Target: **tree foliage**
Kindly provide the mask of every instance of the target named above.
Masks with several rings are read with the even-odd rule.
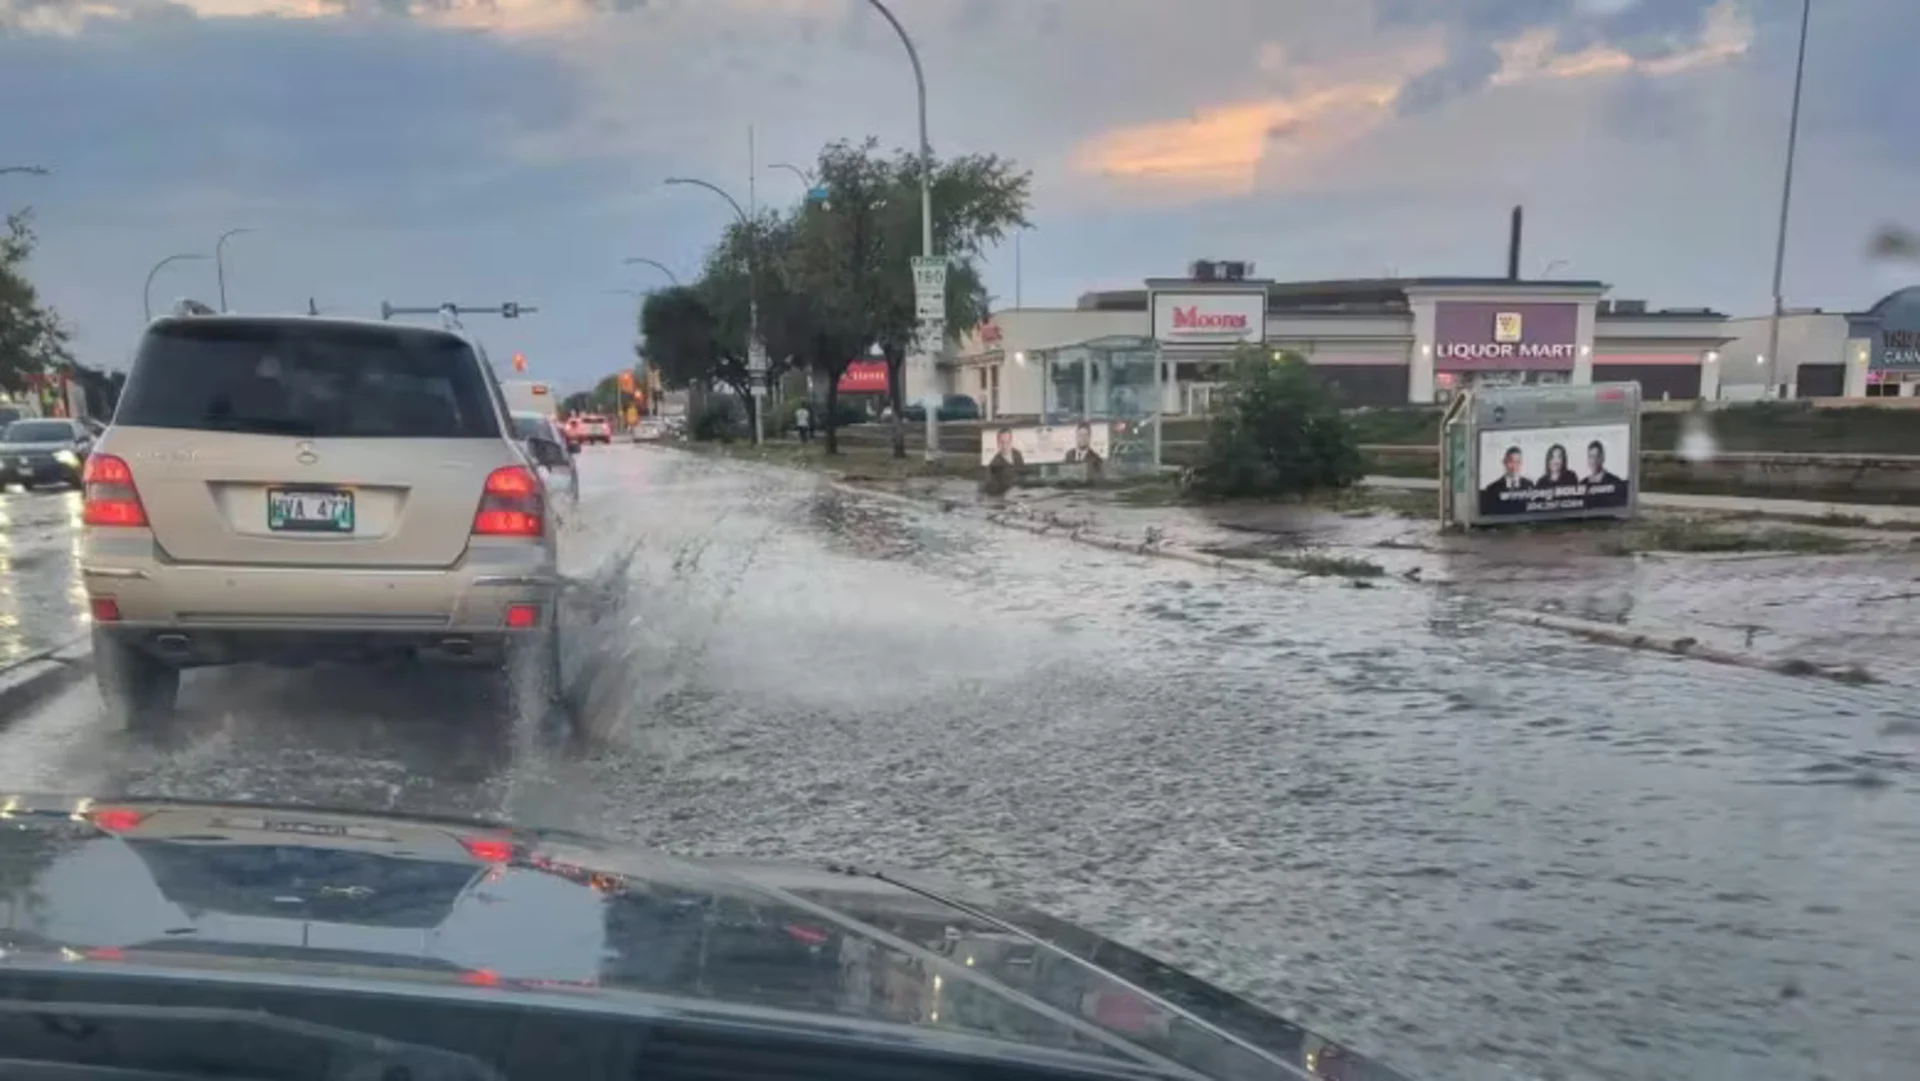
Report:
[[[29,212],[19,212],[7,217],[4,234],[0,234],[0,387],[12,392],[26,389],[32,376],[49,373],[73,361],[69,348],[70,333],[55,311],[41,302],[38,293],[26,275],[25,266],[36,245]]]
[[[1294,495],[1347,487],[1362,477],[1362,461],[1356,432],[1339,407],[1338,396],[1315,375],[1305,360],[1294,353],[1271,354],[1263,347],[1251,346],[1235,351],[1224,407],[1210,427],[1206,456],[1193,475],[1194,487],[1210,494],[1228,497]]]
[[[792,368],[813,371],[824,380],[826,401],[821,413],[829,452],[836,451],[837,384],[851,362],[877,348],[888,362],[898,416],[901,363],[914,348],[917,325],[910,260],[921,253],[920,162],[912,154],[883,155],[872,140],[834,143],[822,149],[816,164],[816,187],[826,196],[731,225],[719,238],[697,283],[653,293],[642,308],[640,349],[670,387],[722,383],[750,401],[746,346],[750,295],[758,295],[760,332],[768,350],[770,378]],[[950,257],[947,326],[955,331],[974,326],[988,315],[988,299],[976,263],[982,252],[1024,222],[1030,177],[996,155],[972,155],[934,163],[932,188],[936,250]],[[896,425],[895,453],[905,453]]]

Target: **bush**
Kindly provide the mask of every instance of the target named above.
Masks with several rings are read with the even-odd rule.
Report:
[[[1225,407],[1214,419],[1203,461],[1193,470],[1192,483],[1197,490],[1219,496],[1282,496],[1349,487],[1363,476],[1363,464],[1354,428],[1341,410],[1336,396],[1297,354],[1281,354],[1276,360],[1262,347],[1240,349],[1234,358]]]
[[[740,411],[731,400],[722,399],[709,402],[694,415],[689,426],[689,434],[694,441],[711,441],[730,442],[744,434],[745,424]]]

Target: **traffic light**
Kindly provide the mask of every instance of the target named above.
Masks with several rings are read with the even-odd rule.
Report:
[[[512,355],[512,365],[515,372],[524,373],[527,369],[527,362],[524,353],[517,352]]]
[[[624,370],[619,373],[618,379],[620,390],[625,394],[631,395],[635,389],[635,382],[634,373],[630,370]]]

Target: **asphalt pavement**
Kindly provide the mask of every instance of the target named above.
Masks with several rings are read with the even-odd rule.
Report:
[[[106,730],[91,686],[81,686],[0,727],[0,787],[261,800],[506,817],[687,851],[921,867],[1007,892],[1176,961],[1415,1073],[1432,1078],[1907,1078],[1920,1034],[1920,712],[1901,688],[1833,685],[1593,645],[1498,620],[1488,599],[1396,579],[1367,590],[1334,578],[1289,584],[1102,550],[835,490],[812,476],[652,448],[617,446],[583,454],[583,503],[567,527],[566,675],[587,743],[551,749],[497,722],[493,687],[451,672],[196,671],[183,683],[182,716],[168,737],[149,741]],[[8,523],[43,521],[44,539],[12,535],[8,596],[20,614],[28,596],[77,627],[70,536],[54,528],[55,495],[30,513],[7,501]]]

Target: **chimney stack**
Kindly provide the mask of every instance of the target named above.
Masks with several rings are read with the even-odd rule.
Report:
[[[1512,208],[1508,257],[1507,276],[1508,281],[1518,281],[1520,277],[1520,266],[1522,243],[1523,219],[1523,208],[1517,205]]]

